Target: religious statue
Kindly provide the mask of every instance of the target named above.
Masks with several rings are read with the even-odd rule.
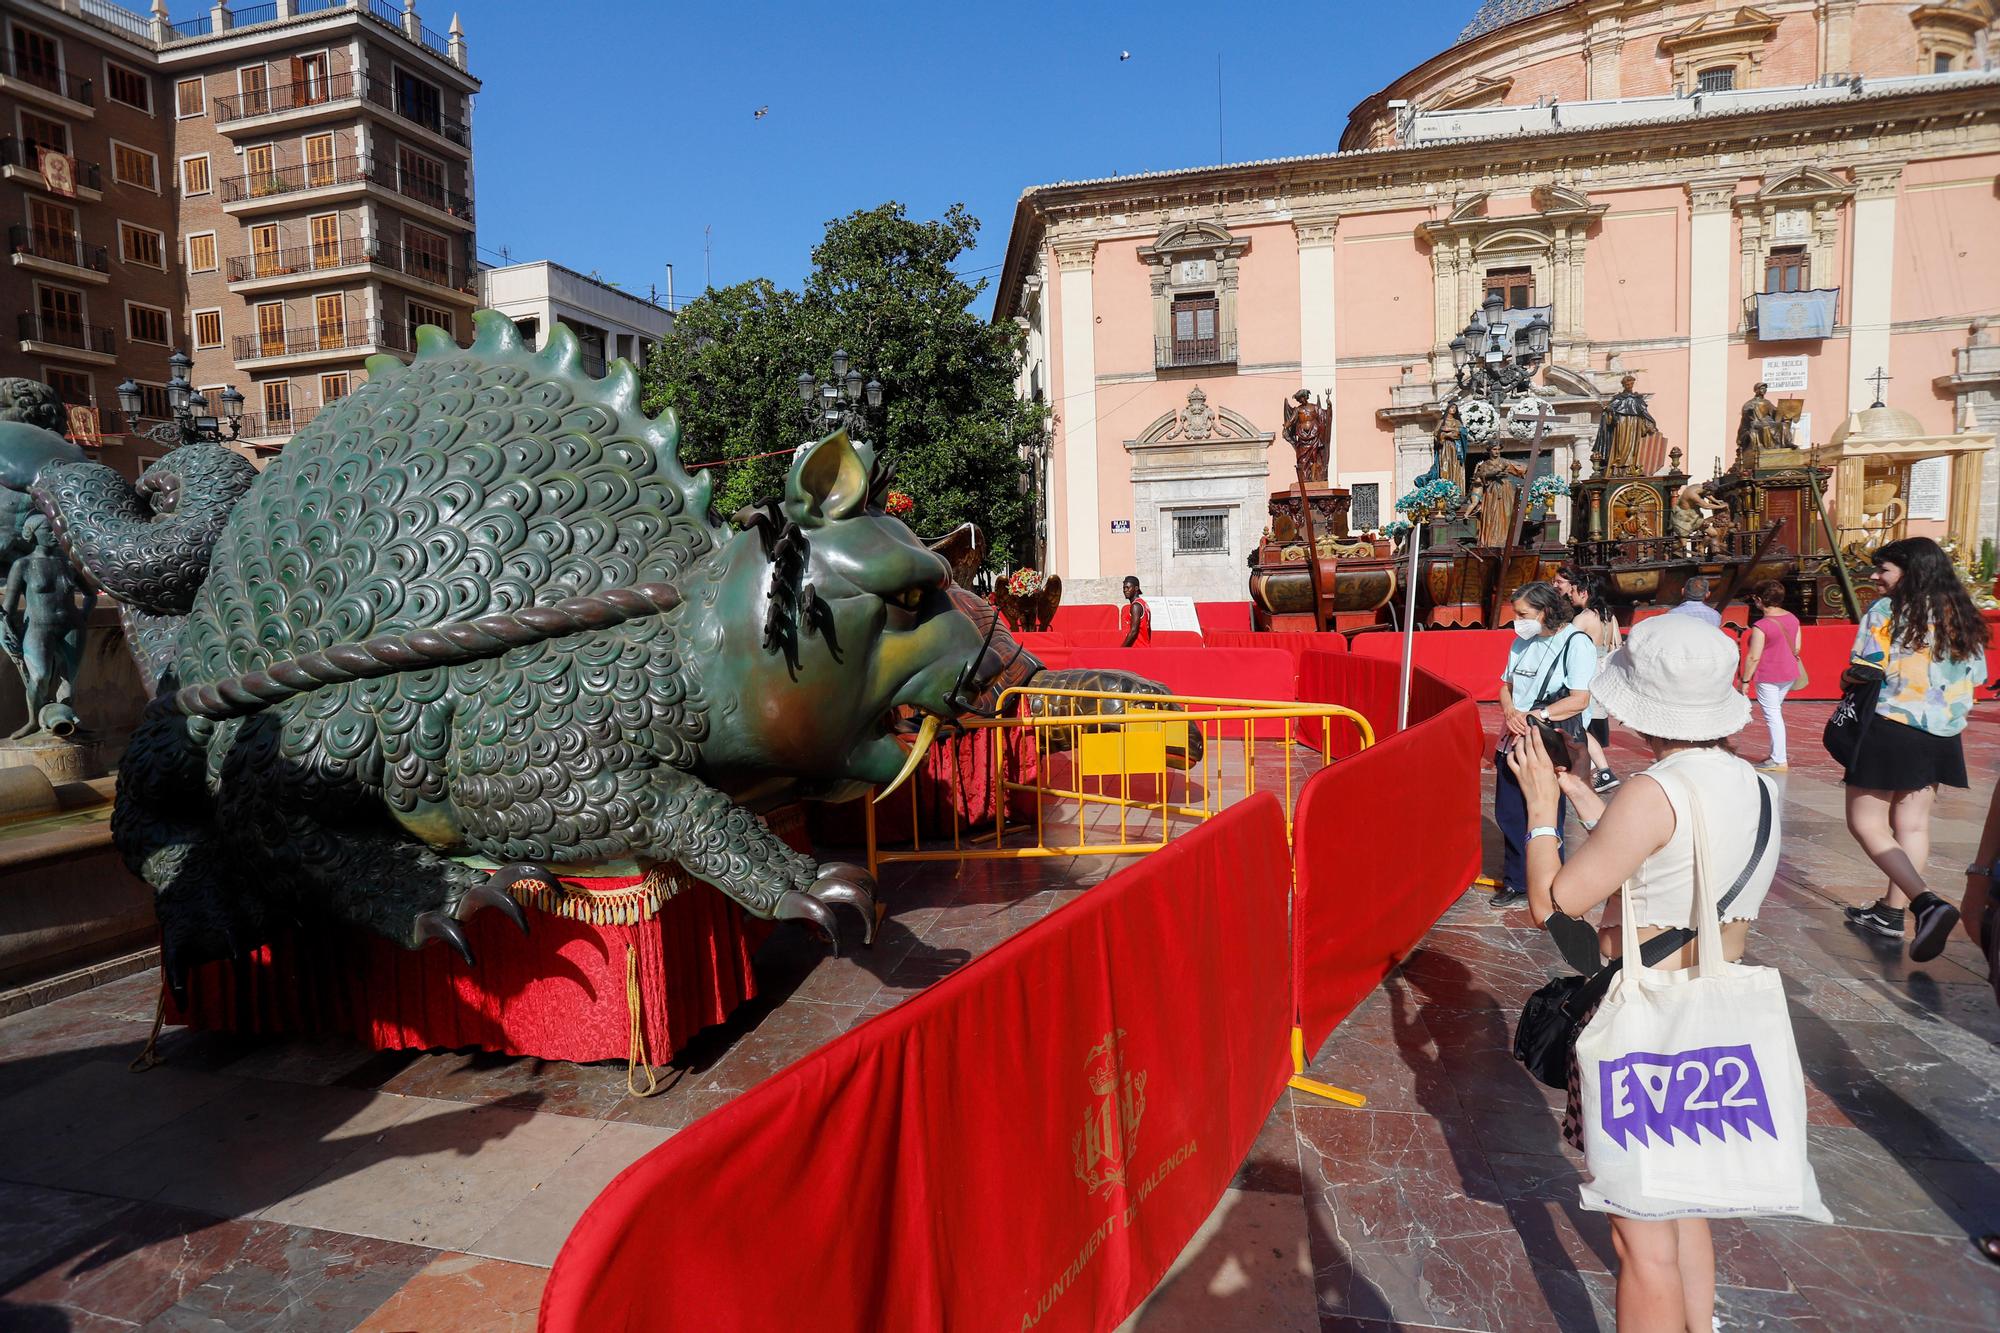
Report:
[[[1467,493],[1463,432],[1457,404],[1454,402],[1446,407],[1433,437],[1433,466],[1419,481],[1426,481],[1441,478],[1451,481],[1462,494]]]
[[[1471,498],[1464,515],[1467,520],[1477,520],[1476,545],[1504,548],[1512,535],[1512,525],[1520,490],[1514,479],[1526,477],[1526,467],[1501,457],[1499,443],[1489,443],[1485,456],[1473,471]]]
[[[966,713],[1000,668],[981,629],[945,596],[950,567],[885,510],[893,465],[840,430],[811,446],[788,467],[781,493],[722,518],[711,511],[711,474],[683,468],[674,416],[641,417],[634,371],[588,376],[575,336],[558,324],[537,353],[503,314],[480,310],[471,348],[424,326],[411,364],[377,363],[367,383],[318,415],[262,473],[222,444],[188,444],[152,465],[138,487],[105,466],[74,461],[42,467],[32,489],[87,577],[119,601],[144,681],[156,694],[122,762],[112,834],[128,865],[155,887],[166,979],[178,991],[193,964],[240,955],[296,919],[361,927],[411,948],[441,940],[471,961],[465,919],[493,907],[526,929],[522,903],[562,893],[558,880],[675,862],[760,918],[803,919],[837,941],[837,907],[875,929],[875,883],[863,869],[800,854],[744,803],[855,796],[914,772],[943,722]]]
[[[1671,533],[1679,542],[1687,558],[1699,558],[1707,546],[1705,524],[1709,514],[1728,515],[1728,504],[1716,496],[1717,484],[1711,482],[1689,482],[1676,493],[1670,515]]]
[[[1332,429],[1330,397],[1324,394],[1316,405],[1308,390],[1300,389],[1283,406],[1283,436],[1294,448],[1299,480],[1310,484],[1327,482],[1329,450]]]
[[[1621,379],[1621,391],[1608,400],[1593,452],[1595,464],[1604,476],[1650,476],[1659,467],[1660,432],[1647,404],[1648,395],[1635,391],[1635,376],[1628,373]]]
[[[1742,460],[1749,452],[1790,447],[1790,429],[1776,407],[1765,396],[1767,384],[1759,381],[1754,387],[1753,396],[1741,408],[1737,444],[1738,458]]]
[[[79,587],[53,527],[37,509],[29,488],[48,465],[81,462],[83,452],[58,433],[65,414],[53,390],[34,380],[0,380],[0,589],[0,646],[22,683],[26,718],[10,739],[19,740],[38,733],[65,737],[80,729],[72,704],[88,618],[95,603],[95,593]]]

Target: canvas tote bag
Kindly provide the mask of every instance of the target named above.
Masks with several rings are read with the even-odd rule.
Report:
[[[1766,1215],[1829,1221],[1808,1157],[1803,1076],[1779,973],[1772,969],[1724,961],[1715,891],[1706,861],[1707,839],[1698,795],[1684,783],[1693,839],[1698,960],[1694,967],[1667,973],[1641,965],[1636,913],[1627,897],[1622,911],[1623,965],[1576,1047],[1585,1156],[1590,1178],[1581,1191],[1583,1207],[1641,1219]]]

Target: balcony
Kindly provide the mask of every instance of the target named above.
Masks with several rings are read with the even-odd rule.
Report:
[[[10,135],[0,139],[0,178],[19,181],[28,186],[46,191],[50,188],[40,172],[39,149],[46,146]],[[101,166],[96,163],[74,162],[75,197],[82,202],[98,202],[102,196]]]
[[[279,359],[341,359],[382,350],[408,352],[410,341],[402,328],[373,319],[236,336],[232,343],[232,353],[240,368],[250,368]]]
[[[273,206],[288,207],[294,203],[289,197],[303,192],[326,190],[363,183],[370,177],[367,161],[355,154],[284,167],[257,174],[223,177],[218,182],[220,200],[224,207],[269,199],[277,201]]]
[[[94,88],[91,80],[77,78],[64,69],[26,58],[12,49],[0,50],[0,90],[60,111],[69,116],[88,119],[94,117]]]
[[[315,274],[367,264],[372,259],[367,245],[361,238],[345,237],[334,241],[228,257],[226,264],[226,281],[233,286],[242,283]]]
[[[1155,341],[1155,369],[1234,365],[1237,358],[1235,331],[1229,330],[1207,339],[1178,339],[1171,337],[1157,337]]]
[[[1832,336],[1835,328],[1839,288],[1757,293],[1745,297],[1745,334],[1750,339],[1762,342],[1821,340]]]
[[[292,407],[287,413],[246,413],[241,421],[240,436],[248,440],[263,440],[291,435],[304,428],[320,409],[314,405]]]
[[[252,127],[244,122],[254,122],[259,128],[280,117],[306,117],[336,110],[358,100],[365,88],[352,71],[338,71],[320,78],[296,81],[215,99],[213,103],[213,117],[218,127],[229,127],[231,133]]]
[[[439,261],[425,253],[408,249],[389,242],[377,242],[373,258],[375,263],[401,276],[413,279],[419,283],[451,292],[476,302],[477,288],[468,275],[458,270],[447,261]]]
[[[17,321],[21,350],[28,353],[108,365],[115,361],[115,337],[113,329],[24,310],[18,314]]]
[[[75,281],[99,284],[108,283],[108,252],[105,246],[85,246],[76,233],[56,232],[16,223],[8,228],[9,249],[12,262],[16,265]]]

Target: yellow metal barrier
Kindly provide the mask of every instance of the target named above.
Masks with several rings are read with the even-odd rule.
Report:
[[[912,842],[908,850],[879,847],[875,801],[864,799],[868,868],[876,874],[884,863],[984,860],[1087,855],[1135,855],[1162,849],[1173,836],[1177,819],[1191,825],[1206,821],[1227,806],[1226,789],[1238,739],[1228,732],[1239,725],[1241,797],[1257,791],[1258,722],[1283,721],[1282,736],[1263,740],[1282,749],[1284,816],[1289,840],[1294,799],[1296,723],[1319,718],[1329,740],[1336,719],[1358,729],[1362,749],[1374,745],[1374,730],[1364,715],[1339,705],[1038,688],[1009,689],[1001,697],[998,717],[966,723],[972,734],[990,733],[992,773],[983,821],[992,825],[975,833],[962,821],[957,791],[949,792],[950,844],[925,848],[917,781],[909,782]],[[1290,1037],[1294,1076],[1288,1086],[1352,1106],[1365,1105],[1362,1095],[1305,1077],[1304,1033],[1295,1026]],[[1010,777],[1011,737],[1024,733],[1034,738],[1034,781]],[[1090,842],[1091,812],[1109,808],[1118,812],[1115,841]],[[1034,824],[1010,825],[1006,800],[1017,791],[1035,796]],[[1075,837],[1051,842],[1050,806],[1074,810]],[[1067,752],[1070,785],[1051,785],[1051,758]],[[1153,800],[1133,796],[1134,778],[1151,780]],[[1125,710],[1113,715],[1083,710],[1115,700]],[[1143,828],[1157,818],[1156,837],[1141,838],[1133,820]],[[1181,800],[1173,797],[1173,777],[1181,774]],[[1192,754],[1195,735],[1203,740],[1199,757]],[[1044,701],[1038,716],[1029,705]],[[1104,789],[1115,780],[1116,795]],[[1201,803],[1192,801],[1198,783]],[[1069,711],[1055,712],[1059,700]]]

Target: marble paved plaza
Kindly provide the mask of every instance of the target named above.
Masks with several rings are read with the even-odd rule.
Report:
[[[0,1329],[529,1330],[546,1272],[573,1218],[622,1165],[822,1042],[896,1004],[1082,892],[1113,867],[1082,859],[1037,865],[885,875],[895,914],[871,953],[836,961],[792,933],[777,935],[758,959],[766,994],[680,1057],[658,1097],[630,1097],[622,1064],[581,1066],[453,1052],[376,1054],[354,1045],[169,1032],[160,1069],[127,1072],[153,1014],[153,978],[135,975],[0,1021]],[[1577,1208],[1578,1159],[1560,1143],[1557,1101],[1508,1056],[1515,1009],[1560,963],[1523,912],[1494,914],[1475,892],[1461,901],[1316,1055],[1314,1073],[1370,1097],[1362,1111],[1286,1094],[1207,1226],[1132,1324],[1148,1330],[1586,1329],[1611,1326],[1611,1236],[1602,1218]],[[1839,782],[1814,741],[1826,705],[1794,705],[1797,761],[1785,782],[1784,867],[1752,942],[1752,958],[1785,970],[1808,1079],[1814,1165],[1837,1225],[1725,1224],[1718,1227],[1724,1328],[2000,1328],[2000,1269],[1974,1255],[1967,1234],[2000,1229],[2000,1019],[1982,964],[1963,940],[1926,966],[1842,926],[1836,906],[1872,897],[1876,879],[1841,827]],[[1941,801],[1933,869],[1954,891],[2000,760],[2000,711],[1985,705],[1969,732],[1968,762],[1980,785]]]

